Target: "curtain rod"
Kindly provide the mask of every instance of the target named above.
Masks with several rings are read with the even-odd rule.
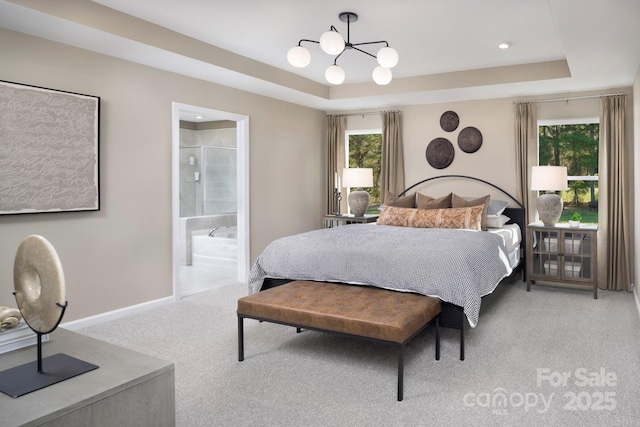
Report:
[[[363,117],[367,115],[377,115],[383,113],[385,113],[402,112],[398,110],[384,110],[386,111],[368,112],[353,113],[345,114],[327,114],[327,116],[340,116],[344,117],[355,116],[361,116]]]
[[[628,95],[625,93],[612,93],[608,94],[592,95],[571,97],[548,99],[533,100],[523,101],[513,101],[513,104],[536,103],[557,102],[563,101],[567,102],[571,100],[589,99],[594,98],[599,98],[613,96]]]

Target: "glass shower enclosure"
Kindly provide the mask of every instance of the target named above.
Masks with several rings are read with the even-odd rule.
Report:
[[[180,151],[180,217],[189,217],[235,213],[237,212],[237,186],[236,182],[237,156],[235,147],[202,146],[181,146]]]

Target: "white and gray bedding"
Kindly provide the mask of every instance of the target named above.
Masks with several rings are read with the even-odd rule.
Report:
[[[265,278],[338,282],[369,285],[393,290],[413,292],[437,297],[442,300],[462,307],[472,328],[477,325],[482,296],[492,292],[501,280],[512,272],[506,240],[502,234],[495,233],[455,229],[413,228],[378,225],[349,225],[327,229],[317,230],[279,239],[271,243],[257,259],[251,270],[249,287],[250,294],[259,291]]]
[[[520,227],[516,224],[507,224],[498,228],[489,228],[488,232],[497,234],[503,237],[506,246],[509,262],[512,268],[516,267],[520,261],[520,245],[522,237]]]

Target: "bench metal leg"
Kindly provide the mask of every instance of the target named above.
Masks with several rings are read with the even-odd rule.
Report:
[[[403,398],[403,383],[404,361],[404,345],[398,346],[398,381],[397,400],[402,402]]]
[[[440,318],[439,314],[436,318],[435,329],[435,340],[436,338],[435,347],[435,352],[436,352],[435,356],[436,360],[440,360],[440,333],[439,322]]]
[[[244,360],[244,356],[243,323],[243,317],[239,316],[238,317],[238,358],[239,362]]]
[[[460,359],[462,362],[465,358],[464,343],[464,318],[462,322],[461,321],[460,336]]]

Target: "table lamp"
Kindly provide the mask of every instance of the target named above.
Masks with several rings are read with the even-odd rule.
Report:
[[[555,191],[568,190],[567,179],[567,168],[564,166],[533,166],[531,178],[531,191],[547,191],[547,193],[539,194],[536,205],[539,217],[545,226],[552,227],[559,221],[563,208],[563,200]]]
[[[373,187],[373,175],[372,168],[343,168],[343,188],[357,188],[359,190],[351,191],[348,196],[348,204],[353,214],[357,217],[363,217],[369,205],[370,197],[368,192],[361,189],[364,187]]]

